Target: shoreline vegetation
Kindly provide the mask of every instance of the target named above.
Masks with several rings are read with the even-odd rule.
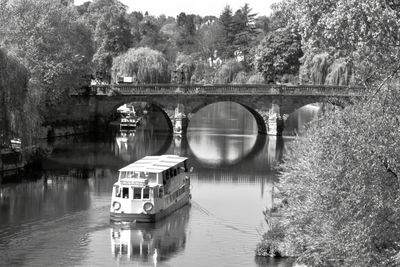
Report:
[[[286,26],[297,28],[301,36],[304,53],[299,75],[308,75],[320,82],[329,79],[338,83],[346,81],[364,85],[367,97],[354,101],[353,105],[327,112],[302,135],[296,138],[287,148],[287,152],[278,168],[279,176],[275,186],[279,191],[276,197],[283,200],[275,213],[270,210],[265,214],[270,226],[256,249],[256,255],[271,257],[295,257],[295,264],[306,266],[400,266],[400,247],[398,243],[400,236],[400,172],[399,144],[400,124],[400,89],[398,32],[400,28],[400,7],[392,1],[344,1],[338,0],[327,2],[299,0],[285,0],[280,3],[278,12],[288,18]],[[328,69],[336,69],[343,79],[331,75],[323,75]]]

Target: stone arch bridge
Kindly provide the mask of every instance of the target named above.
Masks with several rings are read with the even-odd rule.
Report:
[[[90,86],[90,92],[75,92],[71,94],[81,106],[79,112],[88,113],[92,119],[102,122],[106,122],[119,106],[125,103],[134,102],[146,102],[160,108],[168,121],[170,126],[174,127],[176,111],[178,104],[184,117],[190,119],[193,114],[203,107],[216,102],[228,101],[240,104],[253,115],[257,123],[259,132],[278,136],[283,130],[285,118],[294,111],[308,104],[326,102],[332,103],[340,106],[344,106],[351,103],[353,99],[362,96],[364,90],[359,87],[302,85],[295,86],[281,85],[233,85],[229,84],[219,85],[188,85],[166,84],[125,85],[106,85]]]

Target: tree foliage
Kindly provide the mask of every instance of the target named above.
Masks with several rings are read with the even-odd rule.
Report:
[[[93,32],[93,37],[95,49],[95,53],[93,59],[96,77],[108,81],[110,80],[110,71],[112,63],[112,58],[126,51],[130,48],[133,41],[133,37],[130,28],[129,22],[127,18],[126,9],[127,7],[117,0],[95,0],[88,6],[88,10],[84,17],[87,23],[91,28]]]
[[[4,13],[11,14],[8,18],[7,24],[1,24],[1,32],[5,33],[2,45],[19,59],[27,68],[31,74],[31,78],[42,84],[40,93],[43,97],[43,105],[50,106],[55,105],[58,101],[62,101],[63,96],[71,90],[78,88],[87,82],[86,73],[90,73],[90,63],[93,52],[91,44],[91,34],[85,25],[78,21],[78,15],[73,7],[65,6],[58,2],[46,0],[31,1],[25,0],[14,0],[1,7],[5,9]]]
[[[398,242],[400,235],[399,211],[400,191],[399,122],[399,90],[395,87],[387,86],[368,99],[344,110],[324,117],[305,136],[294,143],[289,152],[282,167],[282,174],[280,178],[280,190],[288,205],[283,208],[283,222],[285,236],[284,240],[291,245],[292,253],[299,256],[298,260],[310,266],[397,266],[400,249]]]
[[[4,142],[8,142],[8,139],[14,135],[21,136],[24,131],[23,109],[26,98],[27,97],[29,74],[28,70],[19,62],[14,57],[10,56],[2,49],[0,49],[0,117],[0,146]]]
[[[188,15],[187,15],[183,12],[182,12],[177,16],[177,20],[176,22],[178,30],[178,34],[176,42],[177,46],[179,47],[182,52],[190,53],[195,51],[194,45],[196,44],[196,31],[197,33],[196,26],[196,16],[192,14]]]
[[[243,56],[243,60],[247,65],[250,61],[247,59],[249,59],[250,50],[252,46],[251,45],[254,40],[259,33],[257,30],[255,23],[255,18],[257,14],[251,12],[252,10],[247,3],[237,11],[233,17],[232,25],[233,23],[234,43],[237,53],[239,53]]]
[[[123,54],[114,58],[113,60],[112,73],[112,77],[114,81],[118,81],[118,77],[121,76],[136,77],[139,83],[166,83],[170,81],[170,77],[169,66],[167,61],[164,57],[161,52],[153,50],[149,48],[132,48]]]
[[[281,4],[279,20],[301,34],[304,53],[302,76],[314,82],[325,84],[350,84],[352,79],[363,83],[371,89],[369,96],[342,110],[327,114],[312,125],[305,135],[295,141],[288,150],[285,160],[281,167],[278,187],[285,204],[281,206],[278,225],[265,236],[271,245],[280,244],[286,254],[297,256],[297,261],[312,266],[400,266],[400,247],[398,241],[400,236],[399,209],[400,185],[399,172],[400,168],[399,147],[400,120],[398,46],[399,14],[392,1],[341,1],[288,0]]]
[[[255,66],[258,71],[263,74],[263,75],[267,81],[274,80],[278,77],[287,74],[298,74],[300,63],[299,59],[304,55],[301,48],[301,39],[299,35],[286,29],[280,29],[269,33],[261,42],[258,46],[255,53]]]
[[[224,62],[222,66],[220,67],[215,75],[215,83],[223,84],[225,83],[229,83],[233,82],[236,77],[238,73],[242,72],[244,69],[244,67],[242,63],[237,61],[233,59]]]
[[[308,50],[316,48],[325,50],[336,49],[342,51],[341,57],[355,66],[355,76],[358,82],[365,84],[370,88],[372,81],[381,80],[398,67],[399,39],[400,25],[398,22],[400,13],[392,3],[394,1],[378,0],[371,1],[367,0],[358,1],[336,0],[323,1],[311,0],[289,0],[284,2],[286,3],[286,12],[291,14],[293,27],[296,27],[303,39],[304,49]]]
[[[230,7],[231,6],[226,6],[223,10],[219,18],[218,22],[220,25],[220,34],[218,38],[218,50],[223,58],[232,58],[234,55],[234,49],[233,45],[235,36],[234,35],[232,26],[233,24],[233,18],[232,11]]]

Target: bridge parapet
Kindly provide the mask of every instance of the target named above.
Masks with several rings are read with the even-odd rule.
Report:
[[[365,94],[363,87],[336,86],[316,85],[279,85],[273,84],[269,85],[249,84],[225,84],[203,85],[198,85],[194,84],[190,85],[170,84],[154,84],[132,85],[116,85],[97,85],[91,86],[90,94],[93,95],[312,95],[335,96],[361,96]],[[80,95],[76,92],[71,95]]]

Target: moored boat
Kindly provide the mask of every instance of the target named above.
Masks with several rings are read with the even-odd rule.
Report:
[[[110,216],[112,221],[154,222],[170,214],[180,208],[189,203],[191,195],[190,192],[190,180],[189,171],[187,165],[187,158],[174,155],[163,155],[159,156],[147,156],[119,170],[119,174],[118,181],[113,184],[110,212]]]
[[[128,130],[132,130],[136,128],[137,124],[137,119],[133,117],[123,117],[125,118],[121,118],[120,125],[120,131]]]

